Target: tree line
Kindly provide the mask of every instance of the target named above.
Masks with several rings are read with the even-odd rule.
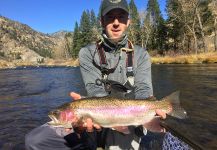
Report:
[[[157,54],[166,54],[171,52],[175,53],[193,53],[197,54],[202,52],[217,51],[217,0],[166,0],[166,11],[167,15],[163,17],[157,0],[148,0],[147,6],[145,10],[138,11],[137,7],[134,0],[130,0],[129,5],[131,23],[128,31],[129,39],[135,44],[145,47],[148,51],[152,51]],[[99,23],[100,17],[100,13],[97,17],[94,11],[85,10],[82,14],[80,21],[80,23],[76,22],[74,28],[73,34],[70,33],[66,34],[65,39],[72,39],[72,41],[68,42],[68,49],[70,54],[73,58],[77,57],[80,49],[90,43],[94,42],[99,38],[102,30]]]

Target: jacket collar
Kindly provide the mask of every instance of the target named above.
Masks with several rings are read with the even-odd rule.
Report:
[[[121,39],[118,43],[114,43],[111,39],[110,40],[104,32],[102,35],[102,42],[105,47],[107,47],[105,50],[107,51],[116,52],[120,50],[121,48],[126,47],[128,39],[127,35],[125,34],[123,35]]]

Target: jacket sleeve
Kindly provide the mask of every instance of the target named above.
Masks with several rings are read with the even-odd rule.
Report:
[[[96,85],[96,79],[100,79],[102,78],[101,71],[93,65],[93,59],[94,59],[90,49],[92,47],[85,47],[80,50],[79,55],[80,69],[85,86],[88,96],[92,97],[96,96],[97,97],[107,96],[108,95],[106,91],[105,90],[103,85],[99,86],[100,85]]]
[[[147,98],[151,96],[153,96],[152,78],[151,75],[151,64],[150,57],[148,53],[145,49],[141,48],[138,48],[136,52],[137,53],[134,59],[136,59],[137,66],[134,72],[135,74],[134,80],[135,86],[135,98],[138,99],[142,99]]]

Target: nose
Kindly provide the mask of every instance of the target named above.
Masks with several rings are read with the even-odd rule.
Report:
[[[119,25],[119,20],[116,18],[114,18],[113,25]]]

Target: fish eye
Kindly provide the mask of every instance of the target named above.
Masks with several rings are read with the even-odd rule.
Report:
[[[51,112],[54,116],[58,116],[60,113],[60,111],[58,110],[53,111]]]

